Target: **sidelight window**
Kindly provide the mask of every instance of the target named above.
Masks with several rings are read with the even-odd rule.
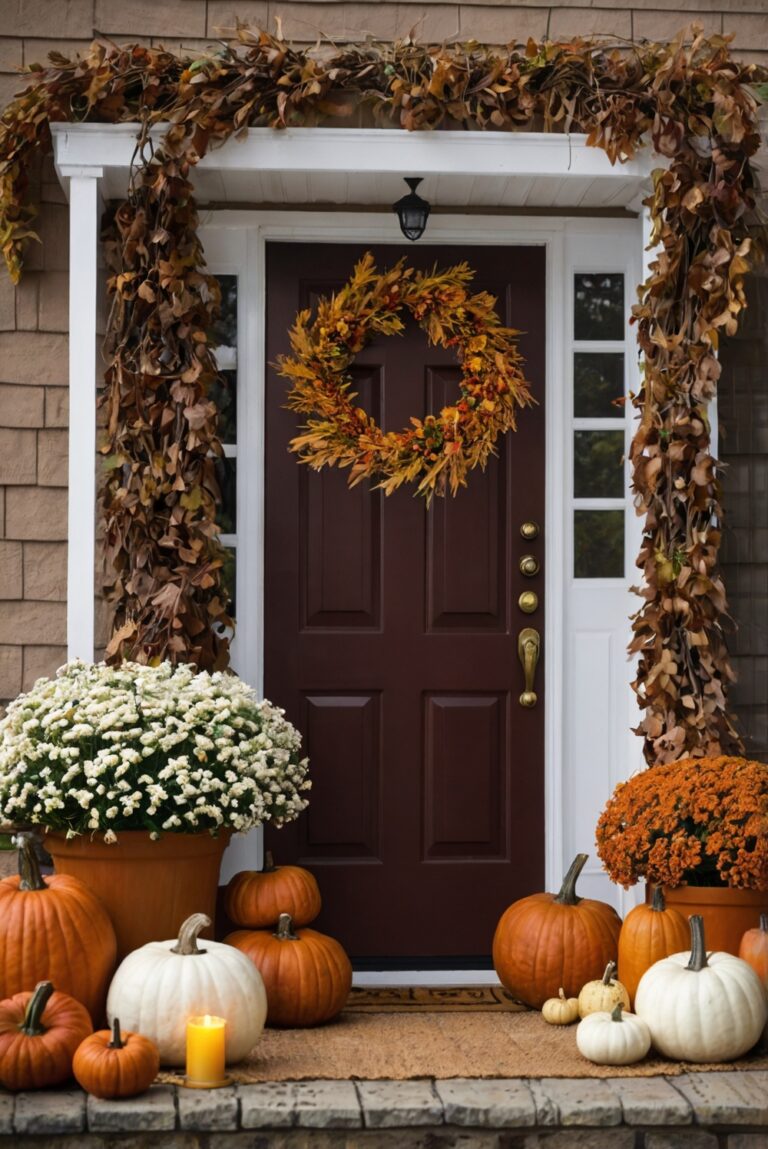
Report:
[[[626,452],[626,419],[622,401],[626,393],[627,315],[624,272],[576,272],[573,277],[572,344],[573,391],[572,488],[573,503],[574,575],[577,579],[623,578],[625,573]]]
[[[236,608],[235,593],[235,559],[237,543],[237,339],[238,276],[230,274],[217,276],[221,291],[221,313],[211,333],[221,378],[211,391],[210,398],[216,403],[219,413],[219,434],[224,450],[224,456],[216,462],[216,472],[222,500],[218,520],[222,543],[226,549],[228,558],[223,570],[225,587],[231,599],[231,610],[234,617]]]

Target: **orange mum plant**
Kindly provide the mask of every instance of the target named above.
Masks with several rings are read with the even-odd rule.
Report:
[[[686,759],[645,770],[617,786],[598,820],[596,835],[598,853],[611,879],[627,888],[642,878],[648,882],[673,888],[681,885],[720,886],[768,890],[768,765],[736,757]]]

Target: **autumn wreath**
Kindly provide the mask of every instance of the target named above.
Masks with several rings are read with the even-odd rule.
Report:
[[[350,466],[349,486],[371,477],[388,495],[404,483],[417,482],[417,492],[430,500],[434,493],[444,494],[447,484],[454,495],[466,482],[467,473],[478,465],[484,467],[500,434],[516,428],[517,408],[534,403],[522,371],[515,330],[502,326],[494,309],[495,299],[485,291],[471,295],[467,287],[475,274],[465,262],[443,271],[419,272],[401,261],[380,275],[369,252],[357,264],[349,281],[335,295],[319,299],[313,321],[309,310],[300,312],[290,333],[293,357],[280,356],[277,370],[293,383],[288,398],[288,407],[309,415],[303,433],[291,440],[291,450],[316,470],[328,465]],[[457,403],[423,419],[411,417],[411,426],[399,432],[384,431],[363,409],[355,405],[349,368],[356,354],[376,335],[397,334],[404,329],[403,312],[409,312],[424,330],[431,344],[455,349],[462,372]]]

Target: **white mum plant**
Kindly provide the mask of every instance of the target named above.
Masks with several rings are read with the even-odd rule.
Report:
[[[300,758],[301,738],[282,710],[261,699],[241,679],[231,674],[198,672],[191,665],[172,666],[168,661],[154,668],[129,662],[118,667],[74,661],[61,668],[55,679],[42,679],[12,703],[0,725],[0,818],[13,823],[34,823],[75,835],[100,831],[111,842],[120,830],[149,830],[152,835],[230,828],[240,832],[267,821],[278,826],[295,819],[309,804],[302,794],[310,788],[307,759]]]

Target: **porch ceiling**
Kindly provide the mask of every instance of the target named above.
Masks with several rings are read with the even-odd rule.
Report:
[[[586,147],[584,136],[466,132],[409,133],[386,129],[297,128],[278,132],[271,129],[253,129],[244,141],[231,140],[202,159],[192,176],[200,202],[221,205],[366,205],[387,208],[406,191],[401,177],[420,174],[425,180],[419,190],[436,209],[509,210],[637,210],[653,164],[651,155],[614,167],[600,149]],[[53,124],[55,162],[65,188],[70,175],[100,174],[104,198],[117,200],[125,195],[134,151],[136,127],[130,124],[112,126]]]

